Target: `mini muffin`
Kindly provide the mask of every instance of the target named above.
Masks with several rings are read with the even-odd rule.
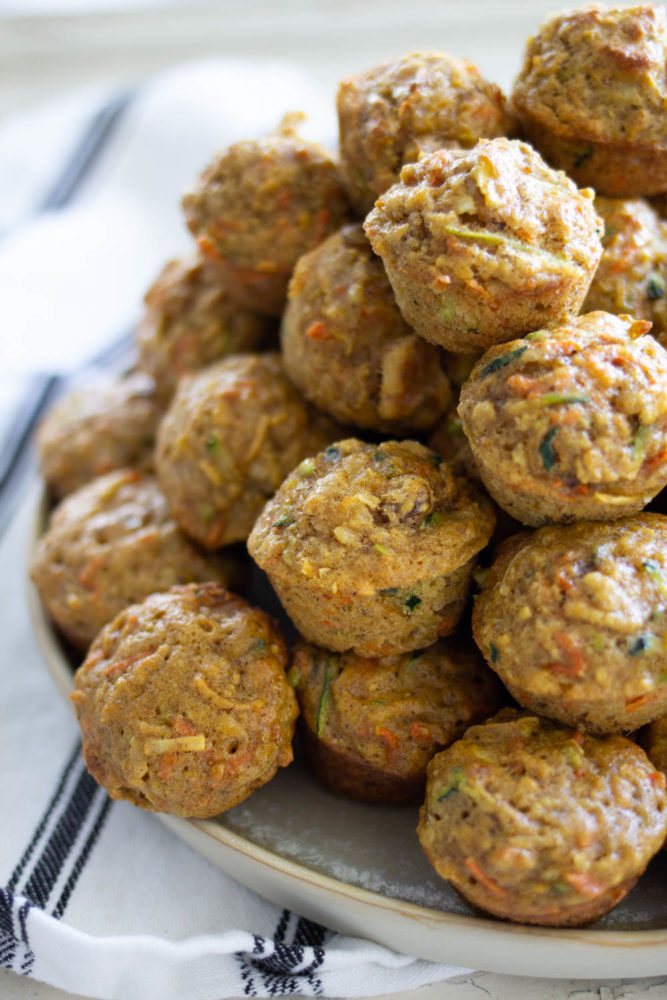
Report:
[[[471,147],[482,136],[490,138],[506,134],[507,126],[504,97],[498,87],[482,78],[476,66],[466,60],[439,53],[415,53],[379,65],[342,81],[337,96],[341,173],[351,201],[362,217],[372,208],[376,198],[397,181],[402,165],[418,160],[420,154],[444,147]]]
[[[216,261],[230,296],[250,310],[279,316],[284,305],[289,277],[298,258],[340,227],[348,212],[348,202],[334,163],[321,146],[300,139],[293,128],[294,116],[288,116],[277,133],[261,139],[238,142],[216,157],[203,173],[193,189],[183,197],[183,206],[187,225],[205,254]]]
[[[263,612],[213,583],[175,587],[166,593],[155,594],[125,610],[102,630],[75,676],[74,704],[81,729],[84,760],[89,771],[114,799],[124,799],[146,809],[186,816],[207,818],[236,806],[293,759],[291,744],[298,707],[284,674],[287,658],[285,642],[275,623]]]
[[[463,734],[468,726],[496,712],[502,702],[502,687],[469,641],[449,639],[414,652],[374,659],[365,659],[353,653],[336,654],[305,643],[297,644],[288,679],[295,687],[302,714],[303,730],[308,758],[319,778],[332,790],[362,801],[401,803],[422,799],[428,760]]]
[[[541,528],[531,534],[523,533],[505,541],[490,569],[480,577],[483,588],[476,598],[472,621],[474,638],[486,659],[520,705],[568,724],[601,733],[631,731],[667,713],[667,517],[645,513],[611,522],[582,522]]]
[[[595,206],[604,223],[603,253],[583,307],[583,312],[602,310],[618,315],[628,314],[637,319],[652,321],[652,334],[659,337],[667,332],[667,301],[665,294],[667,283],[667,226],[646,201],[639,199],[613,199],[598,197]]]
[[[188,541],[171,516],[166,500],[152,477],[130,470],[117,470],[87,484],[63,500],[51,517],[48,529],[37,544],[31,566],[31,576],[50,615],[67,638],[78,647],[85,648],[105,624],[126,607],[155,591],[165,590],[176,584],[210,580],[226,583],[235,571],[233,559],[221,560],[204,554]]]
[[[363,224],[372,246],[382,259],[404,317],[424,338],[457,353],[471,354],[578,313],[601,255],[601,223],[595,211],[592,190],[579,191],[570,179],[548,167],[526,143],[502,139],[482,140],[471,150],[440,150],[402,169],[400,181],[381,196]]]
[[[199,369],[230,354],[253,350],[258,348],[272,321],[238,305],[226,292],[216,265],[201,254],[196,254],[186,260],[171,260],[164,268],[145,296],[146,310],[137,330],[140,369],[152,374],[161,397],[171,397],[181,376]]]
[[[116,469],[131,467],[144,471],[152,471],[156,431],[162,412],[153,379],[145,373],[136,373],[114,380],[99,378],[73,390],[55,403],[41,423],[37,436],[40,469],[52,496],[60,499],[96,477]]]
[[[538,925],[579,926],[597,920],[622,900],[659,849],[667,831],[667,799],[664,776],[656,771],[642,750],[624,737],[582,734],[541,718],[505,709],[486,724],[470,728],[462,739],[436,756],[429,765],[426,798],[420,814],[418,836],[430,863],[474,906],[504,919]]]
[[[572,319],[568,323],[489,350],[477,364],[463,388],[458,410],[482,479],[495,500],[518,520],[531,525],[580,519],[605,520],[640,511],[667,482],[667,352],[647,333],[648,322],[596,312]]]
[[[428,429],[451,400],[448,380],[442,369],[438,349],[421,338],[403,321],[380,259],[374,254],[360,226],[347,226],[298,261],[292,278],[282,325],[283,360],[287,374],[313,404],[343,423],[390,433]]]
[[[335,439],[341,429],[310,408],[285,376],[278,353],[234,355],[182,380],[160,428],[156,461],[158,477],[177,523],[193,538],[210,550],[246,538],[266,500],[272,495],[295,463]]]
[[[486,544],[493,530],[494,518],[490,502],[426,447],[413,441],[389,441],[376,446],[348,438],[303,461],[288,477],[260,515],[247,542],[250,555],[267,574],[290,618],[306,640],[335,651],[351,650],[362,656],[377,657],[410,651],[428,645],[452,631],[462,613],[477,552]]]
[[[667,23],[662,3],[611,7],[595,4],[553,15],[528,42],[524,63],[511,95],[511,108],[525,137],[552,163],[568,172],[578,184],[591,185],[600,194],[616,197],[632,197],[655,194],[667,190],[667,89],[665,70]]]

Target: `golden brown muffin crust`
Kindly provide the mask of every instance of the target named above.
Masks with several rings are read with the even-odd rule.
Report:
[[[468,726],[497,711],[502,699],[500,684],[469,641],[451,638],[414,652],[374,659],[362,658],[352,653],[336,654],[306,643],[297,644],[288,678],[295,688],[308,734],[309,757],[318,775],[332,789],[360,800],[394,802],[419,800],[423,792],[427,764],[434,754],[460,736]]]
[[[548,167],[537,153],[526,144],[501,138],[481,141],[471,150],[440,150],[402,169],[400,181],[381,196],[363,224],[372,246],[382,259],[403,315],[422,337],[457,353],[479,353],[486,348],[578,312],[602,252],[600,237],[603,228],[593,206],[593,191],[579,191],[570,179]]]
[[[417,336],[401,316],[381,262],[373,252],[360,226],[347,226],[298,261],[291,282],[282,327],[282,350],[286,373],[314,405],[343,423],[390,433],[430,428],[451,399],[447,377],[442,369],[438,349]]]
[[[88,384],[75,388],[55,403],[41,422],[37,435],[40,469],[52,496],[60,499],[97,477],[117,469],[132,467],[144,472],[153,471],[153,457],[157,428],[163,412],[153,379],[146,373],[136,372],[119,379],[92,379]]]
[[[647,333],[648,323],[597,311],[489,350],[480,360],[462,389],[458,412],[485,485],[496,501],[518,520],[531,525],[579,519],[608,520],[639,511],[662,489],[667,479],[667,352]]]
[[[72,697],[81,727],[84,757],[89,771],[113,798],[126,799],[143,808],[187,816],[210,817],[239,803],[292,760],[291,742],[298,708],[284,674],[287,658],[285,640],[267,615],[213,583],[174,588],[127,609],[101,632],[76,675]]]
[[[662,4],[606,7],[600,3],[554,15],[528,43],[524,64],[513,91],[510,106],[523,135],[553,164],[564,169],[580,184],[592,185],[600,194],[621,197],[656,194],[667,189],[667,134],[665,56],[667,41],[667,22]]]
[[[644,199],[615,199],[599,197],[595,201],[596,209],[604,222],[603,253],[582,309],[583,313],[601,310],[618,315],[630,315],[637,319],[644,319],[653,323],[651,333],[658,337],[667,331],[667,226]]]
[[[475,556],[489,539],[495,520],[489,503],[474,487],[457,477],[441,459],[418,442],[404,441],[373,445],[349,438],[302,462],[289,476],[261,514],[248,540],[249,553],[268,575],[288,613],[305,639],[338,651],[353,649],[361,655],[378,656],[426,646],[452,630],[461,613]]]
[[[520,704],[568,724],[599,732],[630,731],[666,712],[667,697],[667,517],[644,513],[613,522],[550,526],[507,540],[483,580],[483,588],[476,598],[473,614],[473,636],[486,659]]]
[[[339,436],[340,428],[308,405],[285,375],[280,356],[276,353],[234,355],[183,379],[160,427],[156,457],[157,473],[175,519],[188,534],[209,549],[244,540],[267,499],[273,494],[294,464]]]
[[[667,137],[665,58],[667,23],[662,3],[609,6],[595,4],[553,15],[528,43],[524,64],[512,92],[512,107],[520,115],[524,108],[539,115],[542,121],[557,133],[606,142],[664,144]]]
[[[181,375],[195,371],[228,355],[257,349],[269,328],[270,320],[240,306],[229,298],[216,265],[200,254],[194,254],[189,259],[169,261],[145,295],[146,309],[137,329],[140,367],[154,378],[161,397],[168,399],[172,396]]]
[[[476,66],[466,60],[439,53],[415,53],[381,64],[340,82],[337,96],[342,176],[352,203],[362,216],[371,209],[376,198],[397,181],[402,165],[418,160],[421,154],[445,147],[471,147],[480,136],[491,137],[506,135],[508,126],[503,95],[498,87],[482,78]]]
[[[37,544],[31,566],[31,576],[50,615],[74,645],[85,648],[103,626],[124,608],[152,593],[182,583],[210,580],[227,583],[234,572],[234,558],[220,559],[201,552],[181,531],[172,517],[166,500],[154,478],[131,470],[119,470],[94,480],[63,500],[53,513],[47,530]]]
[[[340,227],[348,212],[348,203],[334,162],[321,146],[302,140],[295,132],[293,117],[288,116],[276,134],[260,139],[237,142],[217,157],[204,171],[195,186],[182,199],[187,224],[202,251],[219,265],[229,293],[242,305],[270,315],[279,315],[283,308],[289,276],[298,258]]]
[[[597,737],[581,734],[535,716],[505,710],[486,724],[470,728],[462,739],[435,757],[429,766],[427,791],[418,829],[421,844],[436,870],[477,906],[499,917],[527,923],[567,926],[584,924],[599,918],[622,899],[659,848],[667,830],[667,798],[664,779],[637,746],[620,736]]]

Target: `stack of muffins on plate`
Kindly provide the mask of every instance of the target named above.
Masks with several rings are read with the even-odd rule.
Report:
[[[198,245],[191,260],[169,262],[147,294],[135,372],[107,387],[78,390],[47,416],[40,435],[43,474],[58,505],[33,560],[33,578],[56,625],[85,655],[73,692],[88,768],[112,795],[153,810],[210,817],[237,804],[292,760],[292,739],[298,714],[305,756],[331,792],[377,803],[422,803],[417,833],[428,859],[472,905],[498,917],[536,924],[577,925],[597,920],[628,893],[667,836],[665,725],[667,714],[667,517],[659,512],[667,477],[666,224],[660,214],[667,187],[667,22],[660,4],[629,7],[594,6],[552,16],[531,41],[509,101],[466,60],[435,53],[412,54],[342,81],[339,90],[340,160],[298,137],[298,115],[287,115],[274,135],[238,143],[216,156],[183,200],[186,222]],[[242,597],[246,543],[251,558],[267,575],[298,635],[290,652],[280,626]]]

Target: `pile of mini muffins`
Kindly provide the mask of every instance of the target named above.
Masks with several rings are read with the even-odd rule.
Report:
[[[73,692],[87,767],[110,794],[148,809],[208,818],[236,805],[290,762],[297,716],[305,756],[332,792],[377,803],[423,802],[417,833],[429,861],[473,906],[500,917],[536,924],[581,925],[600,917],[622,899],[666,840],[667,819],[667,516],[643,510],[667,485],[667,350],[667,224],[661,216],[667,184],[667,21],[661,4],[632,7],[590,6],[551,17],[527,44],[525,60],[509,101],[467,61],[442,54],[412,54],[342,81],[338,94],[340,161],[298,135],[299,115],[287,115],[274,135],[238,143],[216,156],[183,200],[185,220],[198,245],[192,259],[169,262],[146,295],[135,370],[120,380],[72,392],[48,414],[38,435],[43,474],[57,506],[33,557],[32,576],[51,618],[84,658]],[[299,634],[290,649],[278,624],[243,598],[248,563],[244,542]]]

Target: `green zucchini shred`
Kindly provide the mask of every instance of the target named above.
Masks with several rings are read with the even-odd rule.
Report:
[[[573,164],[575,168],[580,168],[593,156],[594,152],[594,148],[590,143],[584,151],[579,154],[575,159]]]
[[[647,282],[647,295],[650,300],[658,300],[663,298],[665,294],[665,288],[663,278],[659,275],[654,273],[649,275]]]
[[[635,656],[649,649],[652,645],[655,637],[651,635],[646,635],[644,636],[640,636],[632,640],[629,645],[628,650],[630,656]]]
[[[552,442],[558,430],[558,426],[553,426],[547,433],[543,439],[539,447],[539,451],[544,468],[549,471],[556,465],[557,457]]]
[[[588,404],[591,400],[587,397],[583,396],[569,395],[554,392],[545,394],[539,401],[540,405],[547,406],[566,404]]]
[[[507,366],[523,354],[529,347],[523,346],[493,359],[482,369],[481,377],[485,377],[498,371]]]
[[[404,606],[408,609],[408,613],[412,614],[418,606],[422,603],[421,598],[414,594],[410,594],[404,601]]]
[[[451,772],[447,784],[437,797],[437,801],[440,802],[444,801],[452,794],[460,789],[466,778],[462,767],[456,767]]]
[[[300,475],[304,477],[310,477],[314,475],[316,470],[315,460],[312,458],[306,458],[299,463],[297,470]]]
[[[319,739],[322,736],[326,722],[326,717],[331,699],[331,685],[330,662],[328,659],[325,664],[323,684],[317,711],[316,720],[316,734]]]

